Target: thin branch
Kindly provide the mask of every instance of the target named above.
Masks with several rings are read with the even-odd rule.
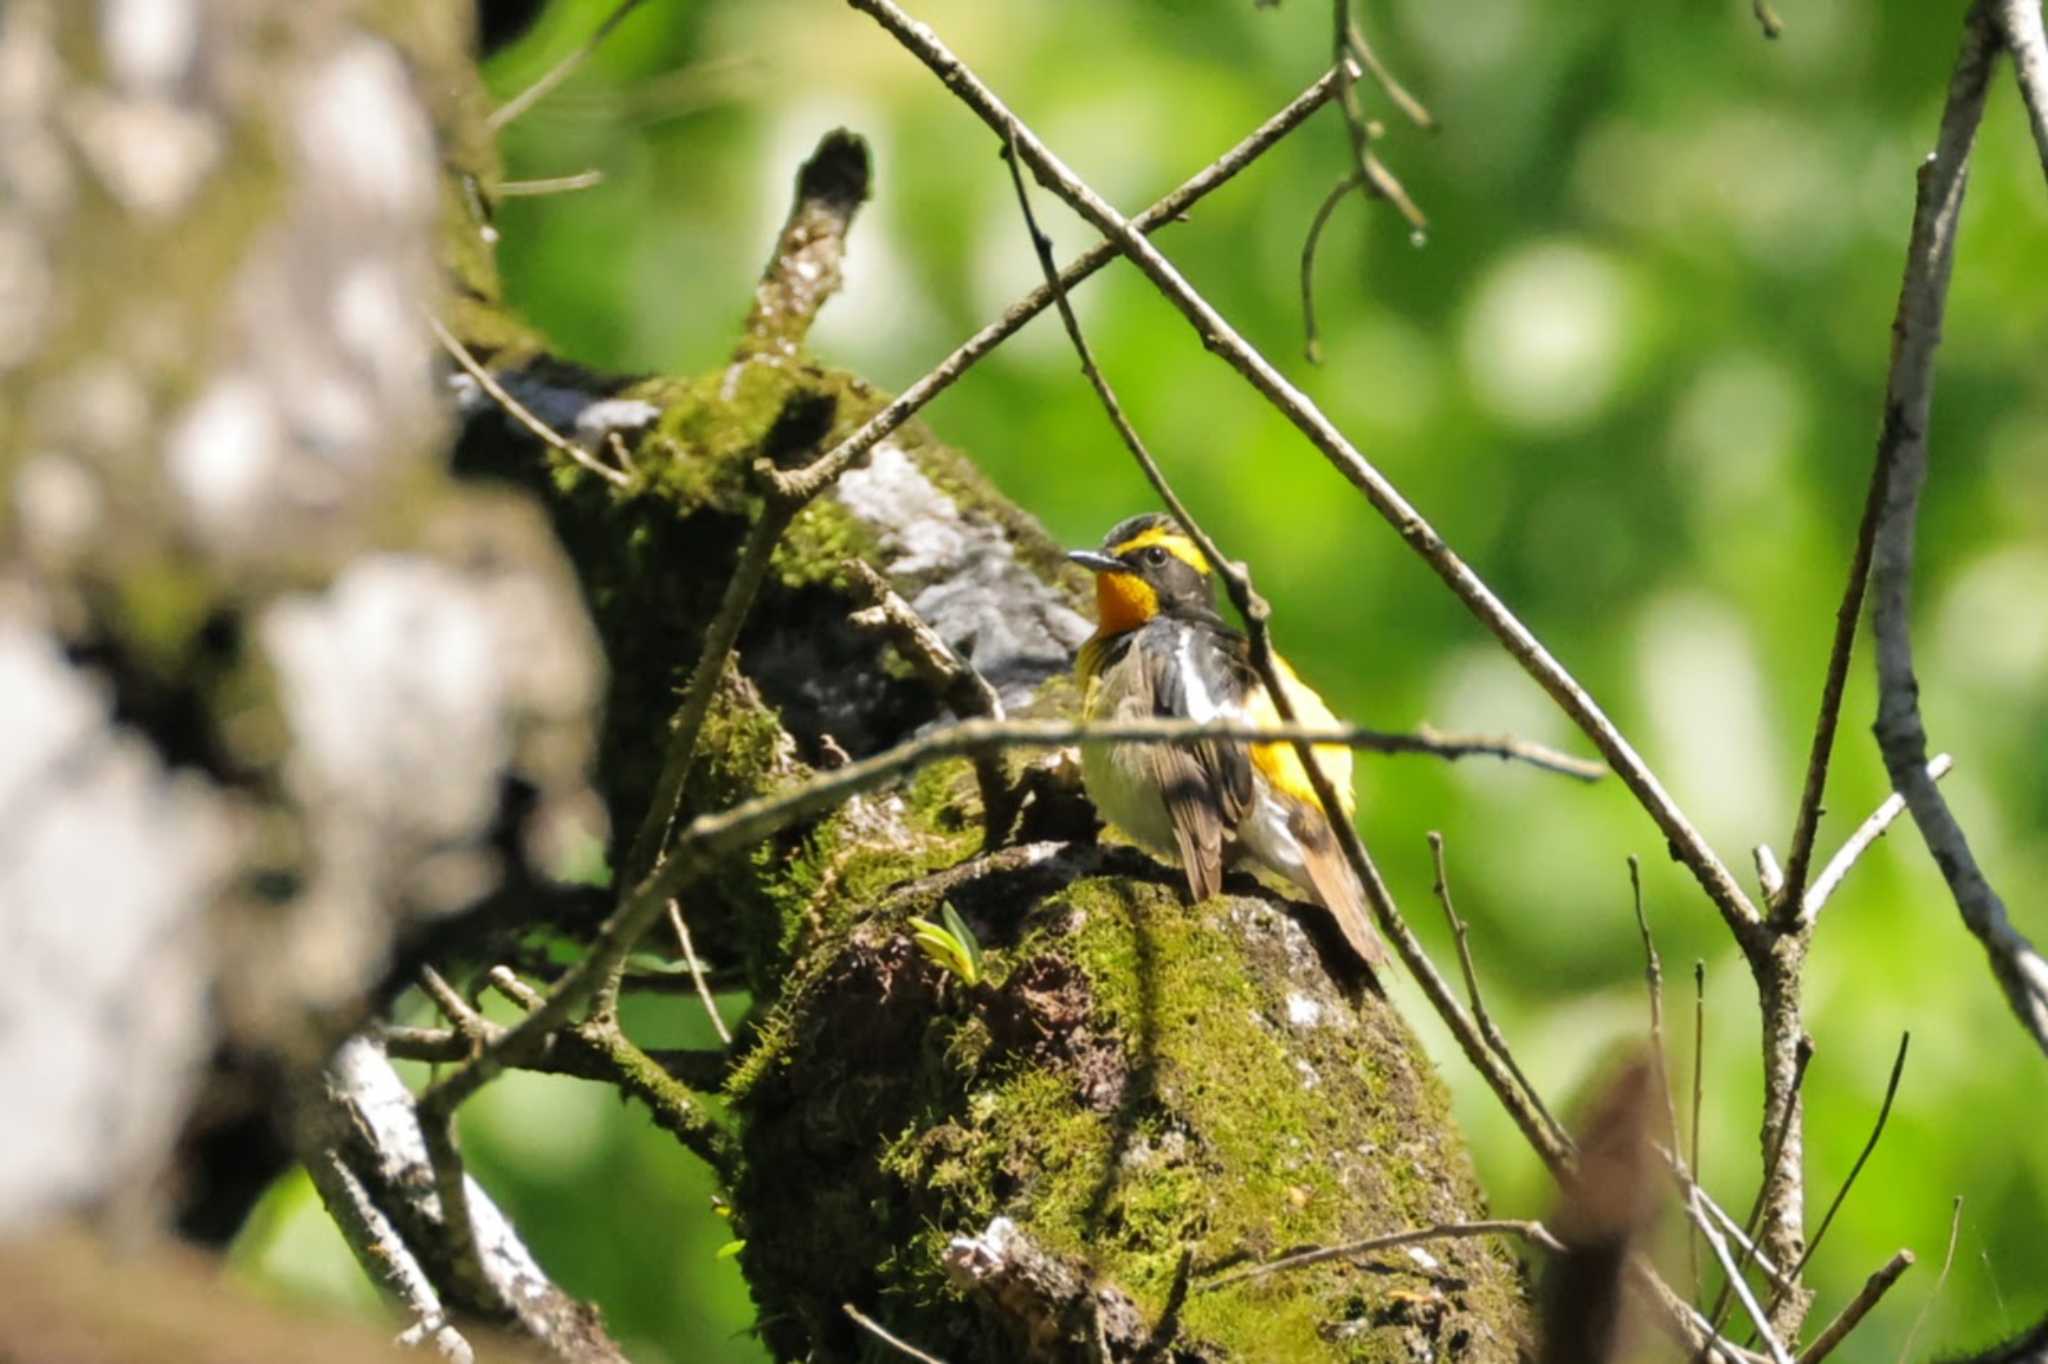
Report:
[[[1796,1364],[1820,1364],[1860,1323],[1863,1318],[1916,1261],[1911,1250],[1902,1248],[1883,1266],[1871,1275],[1861,1290],[1797,1357]]]
[[[1769,1316],[1755,1298],[1718,1228],[1701,1207],[1697,1197],[1689,1197],[1685,1203],[1687,1215],[1700,1231],[1727,1277],[1727,1282],[1754,1324],[1757,1332],[1774,1364],[1791,1364],[1791,1359],[1784,1345],[1771,1329]]]
[[[580,466],[617,486],[624,486],[630,482],[626,474],[597,462],[590,454],[549,427],[516,399],[479,363],[465,345],[437,318],[428,313],[426,320],[442,345],[457,362],[502,409],[543,443],[565,455]]]
[[[576,1051],[578,1067],[616,1088],[622,1096],[640,1099],[657,1125],[674,1136],[680,1145],[710,1165],[721,1176],[731,1175],[734,1157],[726,1130],[697,1091],[655,1057],[626,1037],[610,1009],[599,1009],[575,1027],[543,1039],[533,1051],[544,1055],[550,1051]],[[552,999],[532,989],[506,966],[493,966],[487,977],[492,986],[534,1017],[548,1008]],[[421,1113],[441,1111],[445,1106],[431,1089],[422,1096]],[[507,1030],[493,1045],[499,1053],[514,1051],[508,1040],[514,1030]]]
[[[1829,766],[1857,628],[1862,611],[1876,529],[1883,502],[1884,479],[1881,465],[1873,474],[1859,524],[1847,584],[1838,611],[1809,758],[1807,773],[1790,842],[1781,888],[1769,894],[1782,922],[1792,920],[1801,909],[1816,838]]]
[[[1855,864],[1906,808],[1905,798],[1895,791],[1854,831],[1814,881],[1803,898],[1800,911],[1802,923],[1811,923],[1821,909],[1832,897]],[[1954,768],[1952,756],[1943,752],[1927,764],[1926,771],[1931,780],[1940,781]]]
[[[1776,1124],[1767,1143],[1764,1171],[1744,1227],[1747,1245],[1760,1246],[1763,1239],[1758,1233],[1774,1182],[1776,1172],[1780,1167],[1798,1108],[1798,1099],[1813,1052],[1812,1039],[1802,1037],[1794,1055],[1794,1067],[1787,1093]],[[1730,1294],[1739,1285],[1732,1281],[1724,1284],[1711,1316],[1717,1333],[1730,1307]],[[1741,1263],[1745,1268],[1750,1259],[1747,1249]],[[1739,1280],[1741,1270],[1739,1266],[1734,1277]]]
[[[859,1326],[907,1358],[926,1364],[945,1364],[941,1360],[907,1343],[858,1310],[850,1303],[842,1303],[842,1311]]]
[[[742,626],[769,572],[775,550],[802,504],[770,492],[756,517],[711,622],[706,626],[704,642],[685,688],[683,700],[670,729],[663,767],[624,865],[630,882],[643,878],[657,865],[681,815],[684,787],[696,757],[698,741]]]
[[[865,141],[844,128],[828,131],[798,169],[789,211],[759,281],[734,354],[735,364],[762,359],[796,361],[818,314],[843,285],[842,265],[854,220],[871,193],[872,167]]]
[[[1319,365],[1323,358],[1314,300],[1314,273],[1321,237],[1336,208],[1350,192],[1364,183],[1360,175],[1354,174],[1338,181],[1326,195],[1313,216],[1303,244],[1299,274],[1304,332],[1304,356],[1309,363]]]
[[[881,632],[958,719],[1005,718],[1001,697],[973,665],[960,657],[871,566],[856,558],[842,564],[851,584],[869,605],[849,618],[856,627]],[[1017,811],[1018,795],[1005,775],[998,754],[979,755],[973,764],[984,811],[985,845],[992,848],[1002,842]]]
[[[679,900],[671,898],[666,906],[670,923],[707,1016],[720,1040],[728,1048],[732,1046],[733,1038],[719,1011],[715,998],[706,979],[702,965],[695,952],[692,938],[681,912]]]
[[[1792,1282],[1769,1256],[1759,1247],[1735,1218],[1708,1194],[1704,1186],[1698,1183],[1696,1172],[1685,1166],[1676,1154],[1659,1146],[1659,1153],[1665,1156],[1679,1185],[1681,1197],[1690,1197],[1696,1191],[1704,1209],[1720,1227],[1723,1233],[1743,1254],[1742,1261],[1746,1266],[1753,1265],[1763,1272],[1774,1288],[1791,1287]]]
[[[1375,467],[1368,464],[1323,412],[1274,368],[1122,216],[1084,184],[1027,129],[1018,128],[1019,149],[1041,180],[1120,247],[1192,323],[1207,347],[1229,363],[1293,423],[1367,499],[1587,735],[1648,812],[1740,939],[1751,942],[1760,917],[1732,876],[1595,701]],[[1007,137],[1013,117],[980,80],[930,33],[890,0],[848,0],[856,8],[868,14],[917,57],[1001,137]]]
[[[1379,59],[1375,51],[1367,42],[1358,24],[1354,20],[1346,24],[1345,34],[1350,53],[1373,79],[1389,100],[1418,127],[1426,131],[1436,131],[1439,126],[1430,111],[1397,80]]]
[[[601,169],[595,168],[572,175],[500,182],[496,188],[496,197],[501,198],[550,196],[592,188],[604,182],[605,172]]]
[[[422,966],[420,973],[423,988],[441,1012],[470,1045],[476,1045],[487,1039],[495,1027],[479,1013],[431,966]]]
[[[335,1151],[327,1150],[304,1162],[309,1177],[342,1237],[360,1265],[401,1300],[415,1321],[399,1339],[400,1344],[416,1344],[431,1339],[438,1354],[456,1364],[466,1364],[475,1358],[472,1348],[448,1321],[448,1311],[418,1255],[373,1198],[363,1182]]]
[[[2038,0],[1996,0],[1995,14],[2006,49],[2011,55],[2031,130],[2044,173],[2048,175],[2048,35],[2044,35],[2043,9]]]
[[[1795,1281],[1821,1244],[1835,1216],[1882,1136],[1901,1080],[1910,1042],[1910,1032],[1903,1032],[1879,1112],[1872,1131],[1841,1188],[1833,1199],[1800,1260],[1793,1268],[1791,1276]]]
[[[1675,1100],[1671,1084],[1663,1020],[1663,988],[1661,964],[1647,920],[1644,904],[1639,859],[1631,853],[1627,859],[1634,916],[1638,925],[1645,955],[1645,982],[1649,998],[1651,1043],[1656,1082],[1663,1100],[1671,1149],[1676,1151],[1679,1132]],[[1684,1179],[1689,1185],[1693,1179],[1688,1171]]]
[[[1307,742],[1296,740],[1296,753],[1384,935],[1394,942],[1409,970],[1532,1146],[1554,1171],[1569,1165],[1571,1148],[1527,1101],[1404,922],[1322,766]],[[1023,181],[1018,145],[1024,131],[1013,121],[1007,124],[1009,165],[1022,215],[1083,368],[1117,431],[1155,491],[1224,582],[1227,594],[1246,625],[1251,659],[1282,721],[1292,723],[1296,718],[1288,686],[1278,672],[1267,626],[1269,607],[1253,590],[1247,566],[1227,558],[1187,510],[1129,421],[1098,367],[1052,266],[1049,241],[1038,228]],[[1384,948],[1368,939],[1360,942],[1351,926],[1340,924],[1353,949],[1372,967]],[[887,0],[852,0],[863,9],[877,3],[901,18]],[[1129,226],[1116,219],[1118,230],[1128,238]]]
[[[1055,290],[1043,284],[1010,307],[1001,318],[981,329],[833,448],[821,478],[828,481],[860,459],[953,384],[986,355],[1054,303]],[[1334,97],[1338,74],[1334,71],[1325,74],[1238,144],[1131,221],[1132,229],[1146,234],[1180,218],[1199,201],[1237,175]],[[1120,255],[1116,242],[1104,241],[1079,256],[1059,273],[1060,288],[1070,291]]]
[[[938,728],[883,752],[827,772],[774,795],[758,797],[722,812],[698,816],[678,834],[671,854],[623,896],[619,907],[598,931],[585,956],[562,974],[541,1006],[498,1036],[471,1061],[448,1074],[422,1094],[422,1104],[453,1109],[508,1066],[524,1062],[554,1030],[566,1025],[665,910],[667,900],[728,855],[751,846],[804,819],[932,761],[988,751],[1000,747],[1059,747],[1078,742],[1160,743],[1212,738],[1243,742],[1294,742],[1374,747],[1385,737],[1368,729],[1292,724],[1265,726],[1155,719],[1103,724],[974,720]]]
[[[1298,1252],[1208,1281],[1194,1291],[1204,1294],[1259,1277],[1371,1252],[1439,1240],[1464,1239],[1497,1235],[1518,1236],[1555,1253],[1565,1248],[1539,1221],[1498,1219],[1442,1224],[1372,1237],[1339,1245]]]
[[[1370,149],[1378,128],[1366,118],[1355,91],[1359,71],[1350,64],[1350,34],[1355,32],[1350,17],[1350,0],[1334,0],[1332,53],[1341,73],[1338,102],[1344,116],[1355,168],[1354,179],[1372,194],[1393,204],[1416,234],[1427,230],[1428,220],[1400,183]]]
[[[572,74],[590,57],[620,23],[640,4],[643,0],[622,0],[585,41],[559,61],[538,79],[487,117],[484,127],[488,133],[495,134],[520,117]]]
[[[1454,937],[1473,1017],[1488,1045],[1508,1069],[1528,1101],[1561,1144],[1569,1146],[1570,1138],[1548,1109],[1537,1090],[1524,1073],[1484,1005],[1470,951],[1468,927],[1455,910],[1448,883],[1443,836],[1431,830],[1427,835],[1435,872],[1433,892],[1443,909]]]
[[[1753,13],[1766,39],[1776,39],[1782,34],[1783,23],[1770,4],[1769,0],[1752,0]]]
[[[1759,844],[1751,851],[1760,889],[1766,902],[1775,903],[1782,894],[1785,880],[1785,874],[1769,844]]]
[[[1908,1332],[1899,1356],[1901,1364],[1912,1356],[1913,1345],[1927,1317],[1943,1292],[1948,1278],[1959,1237],[1960,1221],[1964,1203],[1963,1195],[1958,1194],[1953,1198],[1951,1223],[1941,1269],[1934,1286]]]
[[[625,1356],[606,1336],[593,1309],[569,1297],[545,1275],[511,1223],[476,1182],[467,1179],[463,1191],[485,1280],[477,1283],[459,1276],[449,1255],[449,1208],[438,1200],[416,1102],[372,1036],[358,1036],[345,1041],[331,1057],[319,1082],[309,1086],[294,1109],[296,1146],[319,1191],[339,1220],[348,1216],[349,1183],[358,1186],[433,1279],[439,1301],[454,1312],[502,1319],[541,1343],[553,1357],[582,1364],[623,1364]],[[373,1249],[353,1245],[368,1274],[381,1279],[389,1266]],[[338,1178],[344,1167],[353,1181]]]
[[[1705,1015],[1704,1004],[1705,961],[1696,958],[1693,975],[1695,984],[1694,1037],[1691,1080],[1691,1100],[1689,1114],[1689,1147],[1687,1156],[1688,1168],[1696,1173],[1700,1169],[1701,1121],[1703,1102],[1703,1068]],[[1688,1248],[1693,1280],[1695,1301],[1703,1301],[1702,1280],[1698,1255],[1698,1241],[1696,1232],[1688,1223]]]
[[[1914,220],[1894,330],[1895,339],[1877,460],[1887,486],[1872,567],[1879,701],[1876,735],[1888,772],[1942,872],[1965,925],[1978,938],[2017,1019],[2039,1047],[2048,1052],[2048,964],[2029,940],[2012,926],[2004,903],[1982,873],[1961,827],[1930,776],[1910,630],[1910,600],[1919,496],[1926,481],[1934,354],[1938,345],[1972,142],[1981,116],[1998,41],[1987,0],[1969,12],[1934,155],[1920,170]]]
[[[626,865],[639,876],[652,866],[673,827],[681,789],[719,672],[709,666],[715,643],[735,637],[785,525],[765,524],[767,509],[793,514],[1033,317],[1052,304],[1055,290],[1043,285],[973,337],[857,429],[803,469],[775,476],[762,523],[758,521],[710,630],[671,737],[662,775]],[[1237,145],[1140,216],[1141,230],[1151,230],[1172,220],[1234,176],[1300,124],[1334,94],[1336,75],[1326,74]],[[1059,277],[1064,288],[1088,278],[1119,253],[1113,243],[1104,243],[1079,257]]]
[[[553,1033],[532,1057],[516,1065],[517,1069],[605,1083],[616,1082],[616,1070],[607,1059],[572,1030]],[[474,1045],[467,1036],[455,1028],[414,1028],[385,1025],[373,1034],[392,1059],[444,1064],[468,1060],[474,1053]],[[724,1083],[731,1059],[719,1050],[645,1049],[645,1057],[680,1083],[694,1090],[715,1090]],[[525,991],[533,1002],[522,1007],[532,1007],[541,997],[536,991]],[[491,1023],[489,1037],[496,1037],[503,1029]]]

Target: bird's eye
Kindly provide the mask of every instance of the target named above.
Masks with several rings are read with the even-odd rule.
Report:
[[[1145,550],[1143,554],[1144,562],[1152,566],[1161,566],[1167,561],[1168,553],[1162,547],[1154,546]]]

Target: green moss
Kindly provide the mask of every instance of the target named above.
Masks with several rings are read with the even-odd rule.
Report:
[[[859,1217],[823,1230],[782,1268],[805,1266],[796,1285],[765,1262],[755,1282],[764,1303],[853,1288],[885,1294],[899,1322],[955,1359],[1006,1358],[1010,1350],[945,1280],[941,1258],[951,1237],[1011,1216],[1041,1248],[1090,1268],[1155,1319],[1165,1309],[1184,1253],[1203,1266],[1479,1213],[1483,1203],[1446,1120],[1447,1096],[1383,1001],[1368,997],[1354,1021],[1303,1029],[1286,1025],[1292,985],[1271,906],[1248,899],[1190,907],[1162,884],[1103,878],[1074,882],[1033,906],[1014,941],[991,950],[988,984],[969,991],[920,968],[893,928],[868,920],[813,969],[774,1027],[775,1056],[750,1062],[746,1104],[751,1158],[788,1179],[795,1158],[808,1181],[857,1186]],[[1518,1280],[1498,1250],[1477,1242],[1431,1248],[1446,1268],[1434,1282],[1397,1255],[1377,1274],[1334,1263],[1188,1299],[1182,1331],[1214,1357],[1261,1361],[1410,1360],[1413,1330],[1431,1336],[1445,1359],[1509,1360],[1522,1327]],[[800,1116],[824,1066],[840,1103],[860,1096],[832,1130],[864,1134],[820,1161],[815,1119]],[[821,1318],[788,1340],[838,1359]],[[1107,1065],[1122,1077],[1108,1092],[1088,1081]],[[801,1157],[782,1144],[796,1132],[812,1134]],[[853,1256],[859,1270],[826,1267],[826,1256]],[[1320,986],[1317,1008],[1343,1008]],[[845,1037],[849,1017],[873,1036]],[[773,1198],[755,1212],[780,1221]],[[907,1054],[888,1044],[917,1036]]]

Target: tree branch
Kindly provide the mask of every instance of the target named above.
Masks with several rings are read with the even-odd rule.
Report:
[[[1290,420],[1367,499],[1594,743],[1653,819],[1739,937],[1748,940],[1760,917],[1737,883],[1633,749],[1591,697],[1405,499],[1348,441],[1323,412],[1279,373],[1123,217],[1071,173],[1027,128],[1018,128],[1019,149],[1041,181],[1119,246],[1191,322],[1207,347],[1229,363]],[[910,19],[892,0],[848,0],[877,21],[1001,137],[1006,137],[1014,118],[981,81],[923,26]]]
[[[1940,868],[1966,926],[1978,939],[2017,1019],[2039,1047],[2048,1052],[2048,962],[2010,922],[2004,903],[1979,868],[1964,833],[1927,771],[1927,739],[1920,711],[1910,629],[1910,599],[1918,502],[1928,468],[1927,432],[1932,399],[1934,354],[1938,346],[1971,149],[1997,50],[1990,4],[1980,0],[1967,19],[1935,153],[1921,168],[1911,237],[1894,330],[1894,346],[1877,461],[1887,488],[1873,559],[1879,700],[1876,734],[1894,789],[1899,792]]]
[[[2048,175],[2048,35],[2044,35],[2043,7],[2037,0],[1995,0],[1995,15],[2004,45],[2013,58],[2015,74],[2027,113],[2029,125],[2044,172]]]

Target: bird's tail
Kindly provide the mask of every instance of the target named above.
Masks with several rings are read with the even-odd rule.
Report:
[[[1309,821],[1314,827],[1297,835],[1302,848],[1304,869],[1318,899],[1332,913],[1349,947],[1378,976],[1389,964],[1387,949],[1371,920],[1362,885],[1345,858],[1334,833],[1324,820]]]

